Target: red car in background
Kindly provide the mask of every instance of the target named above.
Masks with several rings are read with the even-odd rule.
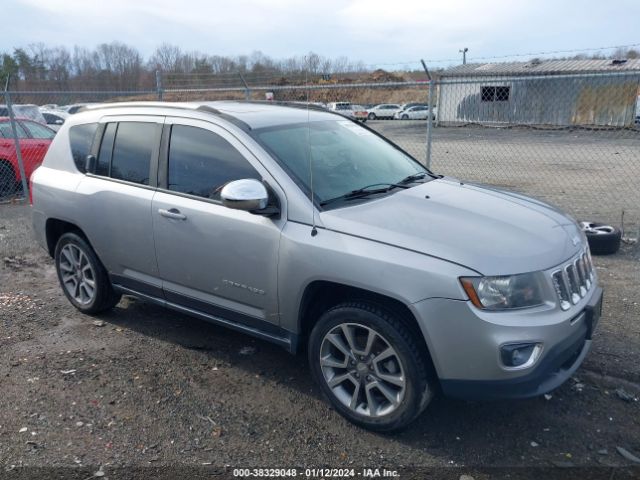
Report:
[[[56,132],[44,125],[32,120],[21,118],[17,120],[16,127],[27,181],[33,172],[42,162]],[[20,172],[11,124],[8,117],[0,117],[0,197],[9,196],[19,191],[22,178]]]

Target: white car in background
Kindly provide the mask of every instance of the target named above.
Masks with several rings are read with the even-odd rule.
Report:
[[[350,113],[346,116],[350,116],[348,117],[365,123],[368,117],[368,110],[363,107],[364,106],[358,105],[352,105],[351,108]]]
[[[365,122],[367,118],[368,112],[365,108],[359,105],[354,105],[349,102],[332,102],[327,104],[327,108],[332,111],[351,119],[360,121]]]
[[[416,106],[410,107],[405,110],[401,110],[394,115],[394,119],[409,120],[424,120],[428,119],[430,110],[429,106]],[[432,119],[435,120],[437,111],[437,108],[434,107],[432,113]]]
[[[13,113],[16,118],[30,119],[42,124],[45,124],[46,122],[40,111],[39,106],[32,104],[18,104],[12,106]],[[9,111],[7,106],[3,104],[4,105],[0,105],[0,117],[9,117]]]
[[[393,119],[395,114],[401,110],[400,105],[396,104],[381,104],[375,106],[368,110],[368,120],[385,119]]]
[[[331,102],[327,104],[327,109],[338,113],[342,113],[351,110],[351,103],[349,102]]]
[[[59,107],[58,108],[58,109],[71,115],[76,113],[81,109],[88,106],[96,105],[96,103],[77,103],[75,104],[64,105]]]
[[[54,109],[47,109],[41,108],[40,110],[46,122],[47,126],[57,132],[59,129],[70,115],[66,112],[60,110]]]

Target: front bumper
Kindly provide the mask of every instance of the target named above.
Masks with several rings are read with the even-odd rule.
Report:
[[[507,324],[492,324],[477,318],[471,323],[459,316],[453,321],[456,332],[447,332],[455,335],[454,340],[448,339],[441,342],[444,329],[435,327],[433,321],[421,322],[444,394],[453,397],[476,400],[485,400],[525,398],[541,395],[557,388],[573,375],[582,363],[591,348],[591,338],[600,316],[602,301],[602,288],[593,288],[590,296],[584,299],[578,314],[556,323],[557,314],[546,321],[536,321],[535,317],[520,319],[521,325],[516,325],[503,318]],[[511,341],[527,341],[544,343],[544,351],[538,362],[528,369],[514,371],[505,369],[501,365],[497,354],[500,345]],[[464,324],[473,327],[465,332]],[[462,311],[457,304],[455,309]]]

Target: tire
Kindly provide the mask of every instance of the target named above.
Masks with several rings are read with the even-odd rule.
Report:
[[[409,118],[407,114],[403,114],[401,117],[402,120],[408,120],[408,118]]]
[[[582,228],[586,235],[589,245],[591,253],[595,255],[603,255],[614,254],[619,250],[621,243],[622,233],[620,229],[609,225],[591,222],[581,222]]]
[[[376,120],[376,118],[377,118],[375,113],[369,113],[367,117],[370,120]]]
[[[0,198],[11,196],[18,192],[18,183],[16,173],[13,167],[10,163],[5,160],[0,160]]]
[[[90,245],[85,239],[76,233],[70,232],[62,235],[57,243],[54,256],[56,269],[60,284],[65,295],[72,305],[85,314],[96,314],[112,309],[119,301],[122,295],[115,292],[110,282],[107,272]]]
[[[428,405],[435,390],[429,380],[426,352],[421,351],[413,336],[396,315],[372,304],[361,302],[341,303],[327,311],[319,318],[310,335],[308,352],[310,367],[314,379],[335,409],[349,421],[363,428],[382,432],[400,430],[412,422]],[[375,337],[371,346],[367,348],[370,331]],[[353,339],[352,348],[346,338]],[[350,334],[346,337],[345,328]],[[390,348],[394,355],[388,354]],[[383,395],[383,390],[390,396]]]

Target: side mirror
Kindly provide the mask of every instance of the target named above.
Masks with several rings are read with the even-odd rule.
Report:
[[[96,157],[93,155],[87,155],[85,158],[85,172],[88,173],[95,173],[96,165]]]
[[[64,120],[60,119],[56,119],[54,123],[57,125],[62,125],[64,122]]]
[[[248,211],[258,211],[266,208],[268,203],[268,193],[264,184],[257,180],[253,179],[242,179],[227,183],[222,189],[220,194],[223,205],[229,208]]]

